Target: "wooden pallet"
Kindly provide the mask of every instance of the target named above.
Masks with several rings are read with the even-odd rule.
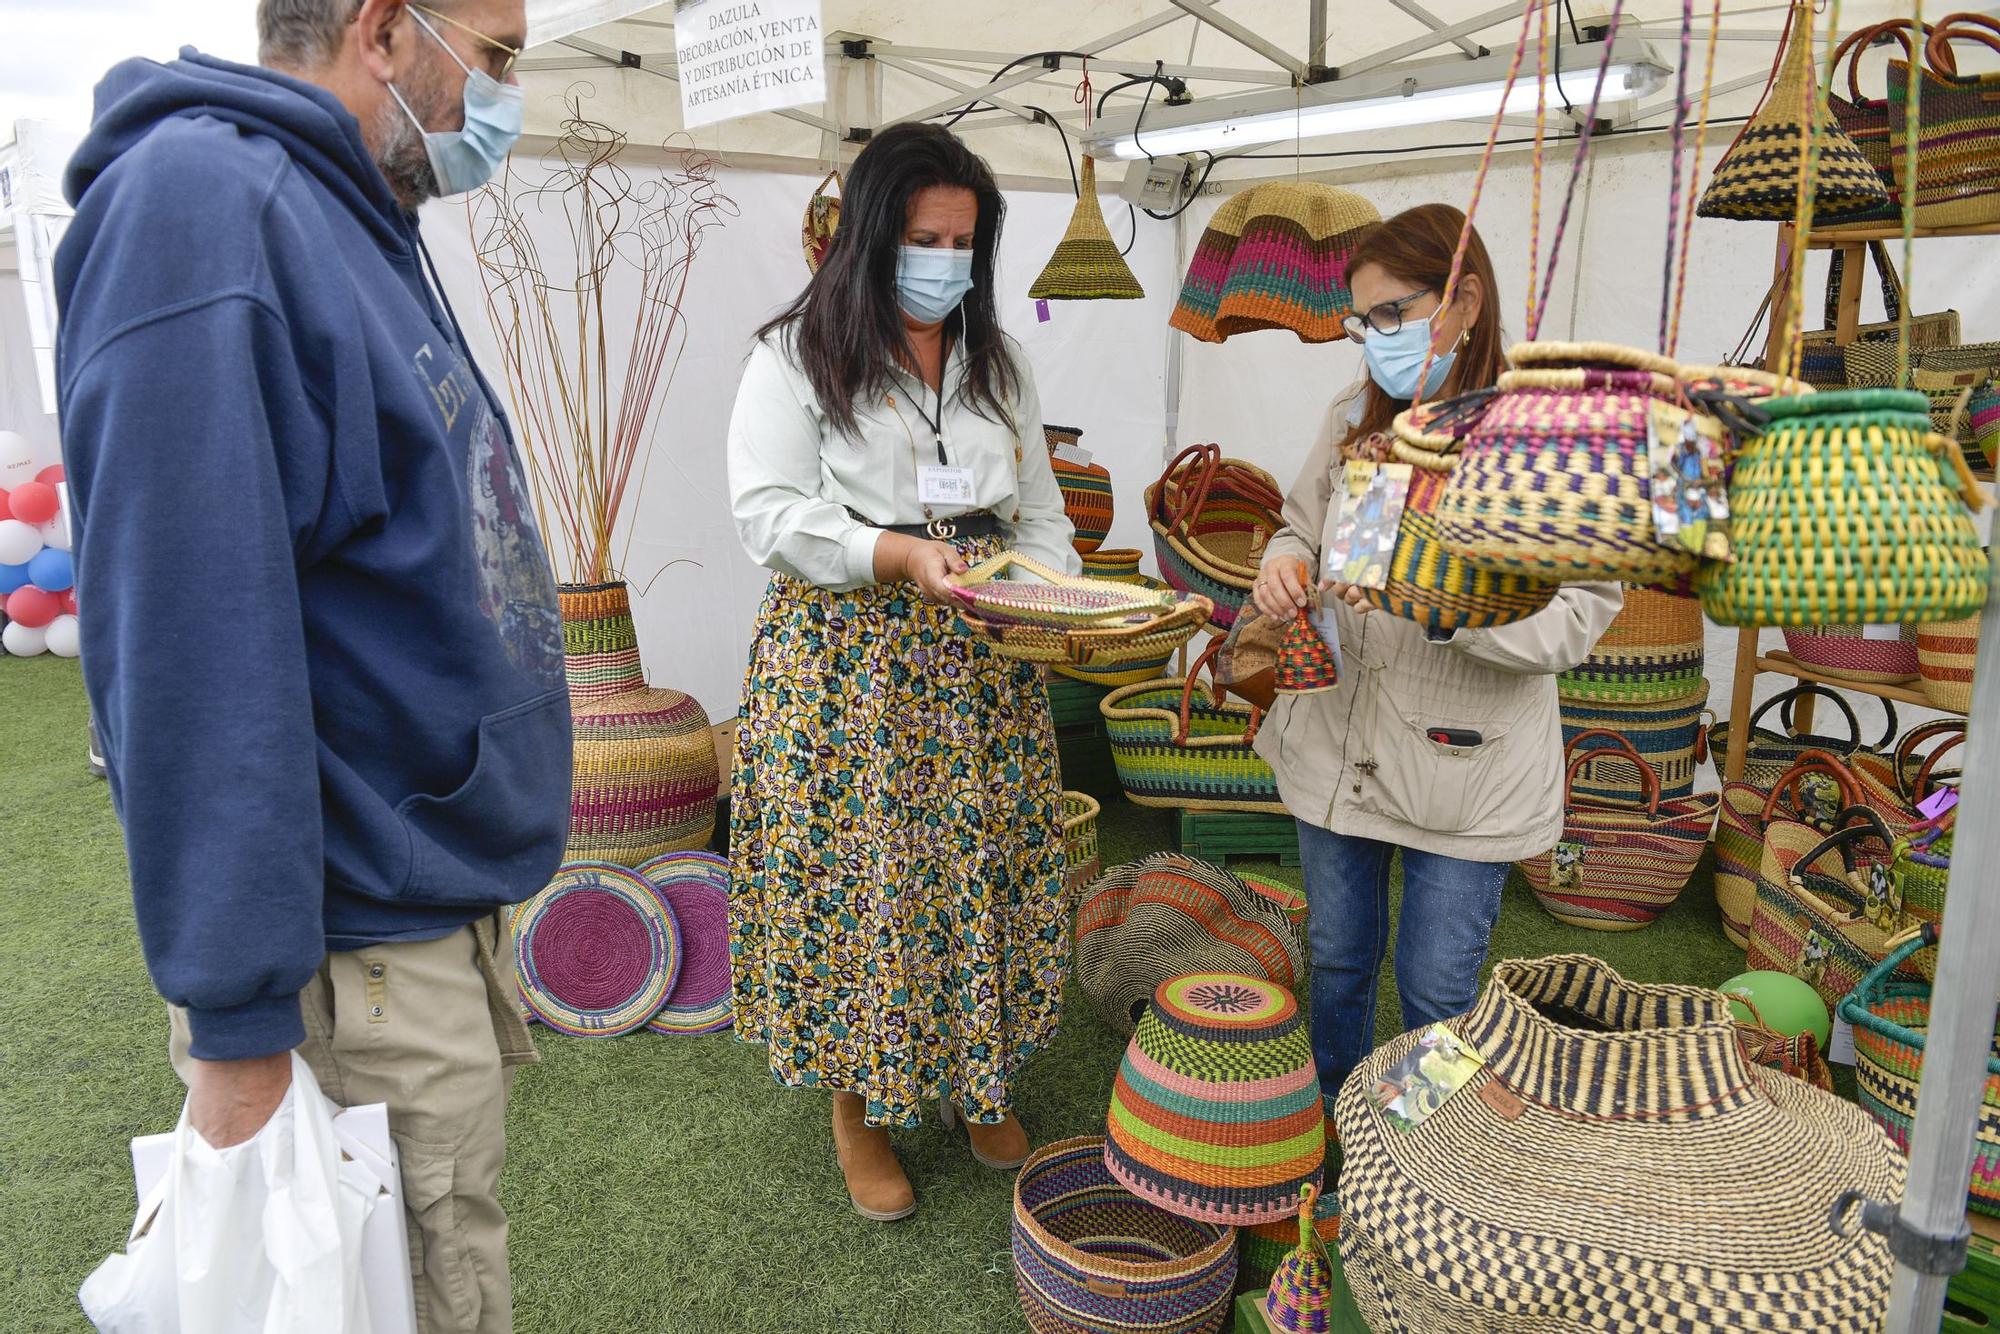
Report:
[[[1177,845],[1185,854],[1220,864],[1233,856],[1276,857],[1283,866],[1296,867],[1302,864],[1295,820],[1276,813],[1180,811],[1176,825]]]
[[[1947,1290],[1945,1311],[1940,1328],[1941,1334],[1974,1334],[2000,1327],[2000,1239],[2000,1220],[1974,1213],[1967,1216],[1974,1233],[1969,1246],[1967,1268],[1951,1279]]]

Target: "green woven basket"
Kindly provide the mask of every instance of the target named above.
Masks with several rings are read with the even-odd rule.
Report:
[[[1272,769],[1251,747],[1262,714],[1244,702],[1217,698],[1212,688],[1198,678],[1223,641],[1216,639],[1184,678],[1164,678],[1119,689],[1106,697],[1100,708],[1120,782],[1130,800],[1137,804],[1190,810],[1286,812]]]

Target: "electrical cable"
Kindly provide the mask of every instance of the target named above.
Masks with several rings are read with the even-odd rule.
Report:
[[[1135,206],[1128,202],[1128,222],[1130,230],[1130,236],[1124,248],[1119,251],[1120,258],[1128,256],[1136,240],[1137,231]]]
[[[1000,67],[988,80],[989,84],[996,82],[1005,74],[1021,65],[1036,61],[1045,61],[1051,58],[1061,59],[1072,58],[1083,60],[1090,58],[1087,53],[1051,50],[1032,53],[1017,58]],[[981,105],[983,99],[975,97],[945,122],[947,128],[953,126]]]
[[[1070,143],[1061,122],[1049,116],[1047,123],[1056,128],[1062,141],[1073,184],[1073,194],[1080,199],[1081,195],[1080,181]]]
[[[1572,42],[1581,44],[1582,40],[1570,0],[1561,0],[1563,8],[1568,20],[1572,35]]]

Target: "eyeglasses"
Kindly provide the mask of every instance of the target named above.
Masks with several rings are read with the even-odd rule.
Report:
[[[1385,336],[1391,336],[1399,332],[1405,320],[1405,312],[1409,306],[1431,293],[1431,289],[1422,288],[1400,299],[1378,304],[1365,313],[1350,314],[1342,318],[1342,327],[1354,341],[1364,341],[1370,331]]]
[[[411,4],[407,6],[467,34],[486,46],[505,53],[506,60],[499,70],[492,75],[499,82],[506,82],[523,50],[501,42],[429,6],[420,4]]]

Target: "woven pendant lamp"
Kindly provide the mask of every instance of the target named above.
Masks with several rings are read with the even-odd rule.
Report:
[[[1301,1187],[1320,1182],[1325,1149],[1324,1114],[1307,1025],[1291,992],[1267,980],[1229,973],[1195,973],[1162,984],[1127,1047],[1107,1115],[1106,1167],[1131,1192],[1185,1218],[1239,1226],[1267,1222],[1296,1212]]]
[[[1082,160],[1078,199],[1062,241],[1028,292],[1031,298],[1069,300],[1137,299],[1144,296],[1144,290],[1120,254],[1103,217],[1097,193],[1094,159],[1086,155]]]
[[[1325,343],[1346,337],[1339,320],[1353,307],[1347,276],[1349,258],[1365,230],[1381,221],[1378,210],[1358,194],[1317,183],[1281,180],[1257,186],[1231,197],[1214,215],[1191,260],[1170,325],[1206,342],[1220,343],[1232,335],[1266,329],[1290,329],[1306,343]]]
[[[1788,39],[1777,74],[1765,100],[1718,163],[1696,211],[1702,216],[1743,220],[1789,222],[1797,217],[1799,160],[1807,154],[1812,100],[1817,96],[1811,56],[1812,6],[1808,0],[1793,5]],[[1822,222],[1879,208],[1891,202],[1881,177],[1831,115],[1820,126],[1813,215]]]

